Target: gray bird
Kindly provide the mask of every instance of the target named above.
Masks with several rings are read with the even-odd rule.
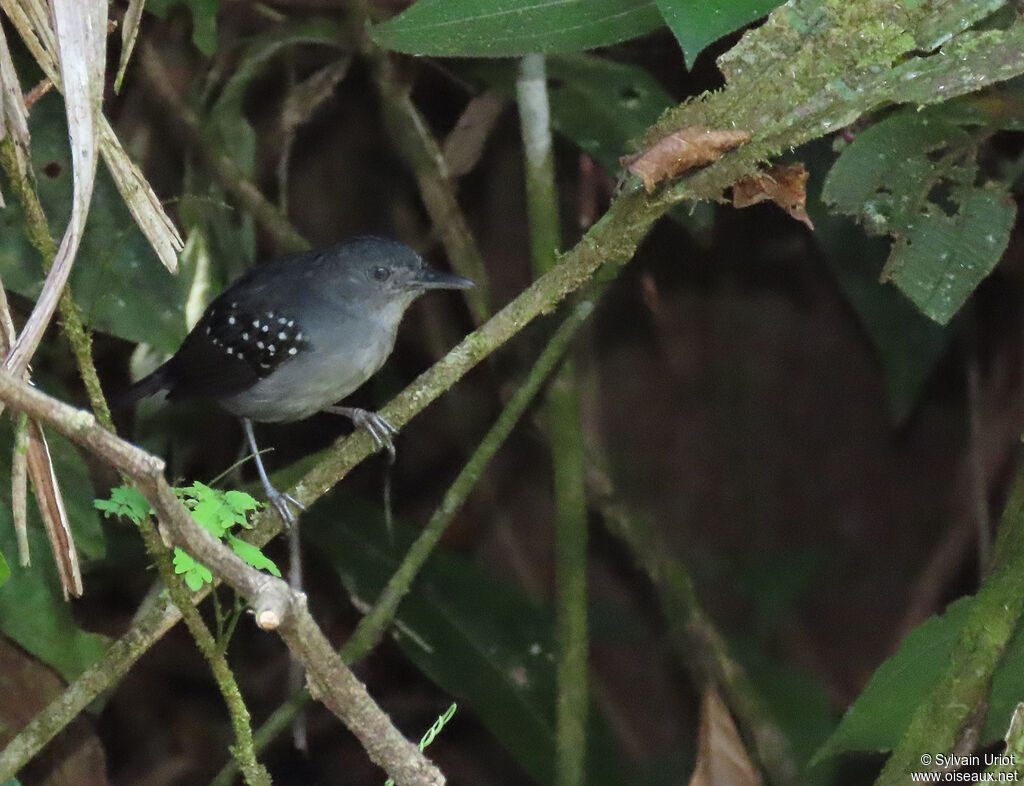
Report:
[[[241,420],[267,497],[288,524],[295,520],[289,504],[302,508],[296,499],[275,489],[267,477],[252,430],[252,421],[270,423],[298,421],[322,410],[348,416],[371,434],[379,446],[392,450],[391,437],[397,431],[383,416],[361,409],[331,405],[354,391],[379,370],[393,350],[398,325],[410,304],[428,289],[469,289],[472,280],[431,268],[416,252],[401,243],[376,237],[357,237],[323,250],[304,253],[256,266],[224,290],[209,306],[174,356],[123,394],[119,404],[130,403],[165,389],[169,400],[199,397],[213,400]]]

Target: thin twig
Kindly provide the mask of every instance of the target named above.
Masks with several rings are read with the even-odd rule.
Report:
[[[570,356],[559,371],[547,393],[544,410],[554,478],[556,593],[557,675],[555,781],[559,786],[581,786],[585,781],[587,719],[589,711],[587,596],[587,546],[588,538],[581,417],[576,366]],[[539,53],[522,57],[516,88],[525,160],[527,206],[534,268],[541,275],[554,267],[561,244],[559,208],[555,180],[545,58]]]
[[[272,782],[266,768],[257,761],[250,715],[224,652],[203,620],[182,577],[175,574],[169,550],[165,547],[153,523],[144,519],[139,526],[148,552],[166,585],[172,600],[181,612],[186,625],[196,644],[207,661],[227,706],[236,740],[232,753],[242,772],[246,782],[252,786],[269,786]]]
[[[282,252],[296,252],[310,249],[310,244],[286,217],[266,198],[229,155],[217,151],[205,136],[199,116],[184,103],[176,91],[154,47],[144,39],[140,44],[137,58],[140,78],[145,82],[147,93],[154,98],[152,105],[159,110],[184,137],[204,162],[222,187],[236,198],[246,211],[252,214],[257,221],[272,234]]]
[[[443,152],[411,98],[411,85],[401,74],[392,56],[377,47],[367,37],[363,51],[372,64],[374,80],[381,98],[384,122],[392,141],[412,168],[426,209],[454,270],[475,281],[476,287],[462,291],[476,325],[482,324],[491,314],[488,279],[483,260],[456,197]]]

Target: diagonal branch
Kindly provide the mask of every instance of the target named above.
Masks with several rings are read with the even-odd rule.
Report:
[[[109,463],[112,467],[132,477],[153,508],[174,543],[187,550],[240,593],[260,603],[269,593],[286,600],[282,605],[285,612],[277,630],[295,658],[304,664],[312,692],[356,735],[372,759],[386,770],[397,782],[411,786],[439,786],[445,782],[439,770],[424,757],[418,747],[404,738],[336,653],[307,610],[304,595],[291,592],[286,583],[253,569],[194,522],[163,477],[164,462],[102,428],[91,414],[70,406],[34,389],[6,371],[0,370],[0,401],[52,427]]]
[[[620,194],[603,218],[594,224],[577,246],[561,258],[560,264],[533,284],[396,397],[382,412],[398,426],[406,423],[489,354],[500,347],[539,315],[551,311],[566,295],[582,287],[606,263],[616,268],[628,262],[651,225],[673,204],[671,198],[649,196],[637,191]],[[103,661],[86,671],[65,693],[46,708],[0,753],[0,777],[23,766],[93,699],[116,682],[144,651],[180,619],[177,611],[158,600],[108,652]],[[360,430],[323,453],[290,493],[308,505],[327,492],[375,448]],[[264,544],[280,531],[280,519],[272,512],[266,512],[256,521],[253,543]],[[0,388],[0,401],[6,394]]]

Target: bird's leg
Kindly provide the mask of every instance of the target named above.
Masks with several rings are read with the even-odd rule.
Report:
[[[289,494],[278,491],[270,482],[262,462],[250,419],[242,418],[243,425],[256,465],[258,473],[268,499],[283,520],[289,533],[289,548],[290,558],[289,585],[294,592],[303,592],[301,552],[296,515],[288,505],[292,505],[301,510],[305,510],[305,506]],[[304,752],[308,750],[306,717],[300,710],[293,720],[292,728],[294,743],[297,749]],[[293,659],[289,666],[289,681],[293,688],[303,684],[304,672],[302,664]]]
[[[398,429],[380,414],[359,408],[340,406],[329,406],[322,410],[329,413],[343,415],[351,419],[357,428],[362,428],[369,433],[379,449],[386,449],[390,455],[393,462],[395,455],[395,449],[392,439],[398,433]]]
[[[257,471],[267,497],[286,525],[290,527],[296,523],[297,517],[288,505],[293,505],[300,510],[305,510],[305,506],[289,494],[280,492],[271,484],[264,467],[254,435],[251,420],[247,418],[241,418],[243,426],[256,466]]]

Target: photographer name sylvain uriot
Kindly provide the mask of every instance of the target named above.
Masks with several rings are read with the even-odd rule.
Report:
[[[1016,762],[1015,754],[986,753],[982,755],[966,755],[934,754],[934,765],[938,768],[954,768],[984,766],[1013,766]]]

